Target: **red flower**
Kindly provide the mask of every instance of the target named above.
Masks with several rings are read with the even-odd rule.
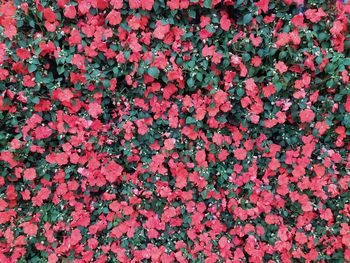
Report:
[[[223,30],[227,31],[229,30],[231,26],[231,22],[227,14],[225,14],[227,13],[223,14],[220,20],[220,25]]]
[[[144,11],[145,10],[151,11],[153,7],[154,3],[154,0],[141,0],[141,7]]]
[[[48,257],[48,263],[56,263],[58,260],[58,258],[56,254],[50,254]]]
[[[29,168],[25,170],[24,173],[24,179],[31,181],[35,179],[37,175],[36,172],[35,168]]]
[[[69,45],[80,44],[82,40],[81,35],[80,37],[80,32],[78,30],[74,29],[71,31],[71,35],[68,40],[69,44]]]
[[[164,39],[165,35],[166,34],[168,33],[170,29],[170,25],[169,24],[163,25],[161,21],[157,21],[156,26],[156,28],[153,33],[153,37],[154,37],[161,40]]]
[[[215,54],[215,46],[211,46],[209,47],[206,45],[205,45],[202,50],[202,55],[203,57],[212,56]]]
[[[72,64],[77,66],[78,69],[84,70],[85,68],[85,57],[79,54],[74,54],[72,58]]]
[[[6,201],[4,200],[0,200],[0,211],[4,211],[5,209],[8,205]]]
[[[55,153],[47,155],[46,157],[46,161],[52,164],[56,163],[60,165],[64,165],[68,163],[68,156],[67,154],[63,152],[64,153],[59,153],[55,154]]]
[[[307,122],[307,123],[312,121],[315,117],[315,113],[310,109],[306,109],[301,111],[300,112],[299,116],[302,123]]]
[[[220,248],[222,249],[224,248],[228,248],[228,249],[230,248],[230,244],[225,236],[222,236],[219,241],[218,243]]]
[[[8,24],[2,24],[5,26],[4,29],[4,35],[10,39],[10,40],[14,39],[12,38],[17,35],[17,30],[16,26],[10,23],[6,23]]]
[[[304,15],[302,14],[298,14],[294,16],[291,21],[292,24],[297,27],[304,27],[308,26],[304,23]]]
[[[82,237],[81,233],[79,229],[74,229],[71,234],[70,241],[71,245],[73,245],[73,246],[79,243],[79,242],[82,238]]]
[[[254,4],[259,7],[259,11],[261,10],[266,13],[268,10],[269,0],[260,0]]]
[[[294,30],[293,31],[289,33],[290,40],[292,41],[294,45],[299,45],[301,41],[301,37],[300,39],[298,28],[294,28]]]
[[[316,23],[320,21],[323,17],[327,17],[327,15],[323,10],[322,8],[317,8],[319,9],[309,9],[305,11],[306,18],[310,20],[311,22]]]
[[[110,25],[114,26],[120,24],[122,20],[121,15],[119,11],[112,10],[106,17],[106,19],[109,23]]]
[[[276,94],[276,90],[274,86],[272,85],[274,84],[269,84],[271,85],[265,86],[263,88],[263,93],[265,97],[269,97],[273,95],[275,92]]]
[[[120,202],[114,201],[112,203],[111,202],[109,206],[110,210],[112,210],[114,212],[119,212],[121,208],[121,205],[118,203]]]
[[[289,34],[284,32],[279,34],[278,35],[278,41],[277,39],[276,44],[277,48],[278,48],[287,44],[290,40]]]
[[[343,235],[342,238],[342,242],[345,246],[349,248],[350,246],[350,234],[345,234],[347,235]]]
[[[93,117],[94,118],[98,118],[98,115],[102,113],[103,112],[100,104],[96,102],[94,102],[89,104],[88,111],[89,115]]]
[[[174,138],[168,138],[170,139],[166,139],[164,142],[164,148],[169,151],[173,149],[174,149],[174,145],[176,141]]]
[[[278,230],[278,235],[281,241],[287,241],[289,239],[288,236],[288,229],[285,227],[280,227]]]
[[[196,139],[198,135],[197,134],[194,130],[192,125],[190,128],[189,126],[185,126],[182,130],[182,133],[188,137],[189,139],[194,140]]]
[[[214,95],[214,99],[216,106],[219,106],[226,102],[228,95],[227,93],[221,90],[218,90]]]
[[[67,88],[63,90],[59,89],[57,90],[58,92],[57,98],[62,102],[70,102],[71,100],[74,96],[74,95],[71,91],[71,90]]]
[[[254,34],[250,34],[250,40],[251,40],[254,47],[258,47],[261,43],[262,42],[262,38],[258,36],[259,37],[255,37]]]
[[[46,21],[51,23],[55,22],[57,17],[55,13],[50,9],[52,8],[45,8],[43,12],[43,16]]]
[[[180,9],[187,9],[189,5],[189,0],[167,0],[166,3],[167,1],[167,5],[171,10]]]
[[[110,3],[113,7],[114,9],[118,9],[116,10],[122,9],[123,5],[123,0],[111,0]]]
[[[107,166],[102,169],[102,173],[106,176],[107,181],[111,182],[112,183],[116,182],[121,175],[122,175],[123,167],[117,163],[113,161],[111,161]]]
[[[64,16],[71,19],[74,19],[76,15],[76,10],[74,6],[70,5],[69,5],[65,7],[64,10]]]
[[[228,151],[225,149],[224,149],[219,153],[218,158],[221,162],[222,161],[226,160],[228,155],[229,155]]]
[[[206,155],[205,150],[200,150],[196,152],[195,159],[198,165],[202,167],[208,167],[208,164],[206,160]]]
[[[39,140],[44,139],[45,139],[51,136],[52,132],[53,131],[49,128],[45,126],[41,126],[41,127],[36,128],[35,133],[35,139]]]
[[[236,148],[238,149],[234,150],[234,155],[236,159],[241,160],[245,160],[245,159],[247,155],[247,151],[245,149],[241,148]]]
[[[253,78],[250,78],[246,80],[246,84],[245,86],[248,92],[249,91],[255,91],[257,88],[257,86]]]
[[[254,56],[251,61],[254,67],[259,67],[261,65],[262,61],[260,57],[258,56]]]
[[[169,84],[165,87],[163,91],[163,95],[164,99],[168,100],[169,99],[170,99],[173,94],[177,92],[178,89],[177,88],[174,84],[171,83]]]
[[[25,222],[19,225],[22,227],[23,227],[23,229],[24,233],[28,235],[29,236],[36,236],[38,230],[38,226],[29,222]]]
[[[129,7],[132,9],[137,9],[141,7],[141,0],[129,0]]]
[[[22,48],[18,48],[17,50],[16,48],[16,54],[20,59],[25,60],[31,57],[31,56],[30,52],[26,49]]]
[[[345,107],[344,107],[346,111],[350,113],[350,95],[348,95],[345,103]]]
[[[302,209],[302,211],[307,212],[313,211],[313,209],[312,205],[309,200],[308,196],[305,194],[304,194],[300,196],[298,200],[300,202]]]
[[[28,87],[33,87],[35,86],[35,82],[33,80],[31,76],[27,75],[26,74],[23,78],[23,86]]]
[[[282,74],[288,71],[288,67],[286,66],[284,62],[280,61],[275,65],[275,68]]]

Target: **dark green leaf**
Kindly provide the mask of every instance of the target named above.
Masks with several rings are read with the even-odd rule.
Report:
[[[204,0],[204,7],[207,8],[211,8],[212,4],[212,0]]]
[[[156,79],[156,77],[157,79],[159,75],[159,71],[158,68],[154,67],[150,67],[147,72],[149,75]]]

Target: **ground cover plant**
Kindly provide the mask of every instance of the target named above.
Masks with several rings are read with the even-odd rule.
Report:
[[[350,5],[348,1],[322,0],[90,0],[29,0],[0,1],[0,262],[234,262],[350,262],[350,87],[349,83],[350,49],[349,19]]]

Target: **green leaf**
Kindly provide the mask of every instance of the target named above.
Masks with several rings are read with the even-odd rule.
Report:
[[[28,67],[28,69],[29,73],[30,73],[34,72],[37,68],[36,65],[32,64],[31,63]]]
[[[237,88],[237,90],[236,91],[238,96],[241,97],[244,95],[244,89],[242,88]]]
[[[347,128],[350,128],[350,114],[348,114],[344,117],[343,121],[343,125]]]
[[[345,66],[349,66],[350,64],[350,58],[345,58],[343,62],[343,63]]]
[[[40,100],[39,97],[34,97],[30,100],[35,104],[38,104]]]
[[[119,72],[119,71],[118,67],[114,67],[113,70],[113,76],[116,77],[118,76]]]
[[[64,66],[59,66],[61,67],[57,67],[57,71],[59,75],[60,73],[60,75],[64,73],[65,69]]]
[[[196,18],[196,14],[195,10],[189,10],[188,13],[191,18],[195,19]]]
[[[201,73],[197,73],[196,76],[197,80],[201,82],[203,79],[203,74]]]
[[[147,72],[148,74],[149,75],[156,79],[156,77],[157,79],[159,75],[159,71],[158,68],[154,67],[150,67]]]
[[[156,12],[159,10],[159,3],[157,2],[155,2],[153,8]]]
[[[244,62],[246,62],[250,60],[251,58],[251,57],[248,53],[244,53],[242,56]]]
[[[238,0],[235,5],[235,7],[237,7],[241,5],[244,1],[245,0]]]
[[[187,83],[188,86],[192,88],[193,87],[195,83],[193,79],[191,78],[189,78],[186,83]]]
[[[333,72],[335,68],[334,64],[330,63],[328,63],[325,68],[325,72],[328,73]]]
[[[186,119],[186,124],[195,124],[197,121],[195,118],[188,116]]]
[[[29,23],[29,25],[33,28],[35,28],[35,24],[34,20],[30,20]]]
[[[318,39],[321,41],[325,40],[329,37],[328,36],[326,33],[322,32],[318,35]]]
[[[245,15],[244,15],[243,19],[243,23],[246,24],[250,23],[252,19],[252,15],[253,14],[249,13]]]
[[[331,79],[326,82],[326,87],[330,87],[328,88],[335,86],[336,82],[335,83],[334,79]]]
[[[211,8],[212,4],[212,0],[204,0],[204,7],[207,8]]]
[[[338,101],[337,102],[342,100],[342,95],[340,94],[336,94],[334,97],[334,101]]]
[[[40,47],[36,47],[35,50],[35,54],[38,55],[39,55],[41,51],[42,51]]]
[[[188,67],[191,68],[195,67],[195,63],[196,65],[195,61],[192,60],[188,62]]]
[[[275,89],[276,87],[277,92],[278,92],[283,89],[283,87],[282,83],[278,82],[274,83],[274,85]]]

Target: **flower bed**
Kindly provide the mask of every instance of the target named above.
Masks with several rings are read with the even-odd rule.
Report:
[[[0,262],[234,262],[350,262],[350,87],[349,82],[350,48],[349,18],[350,6],[346,1],[304,0],[133,0],[27,1],[17,0],[0,2]]]

